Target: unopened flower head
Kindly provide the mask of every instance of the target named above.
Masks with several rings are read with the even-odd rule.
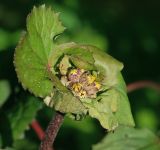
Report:
[[[97,81],[97,77],[90,72],[83,69],[78,68],[74,68],[69,70],[66,76],[62,76],[61,78],[61,82],[71,90],[74,95],[80,98],[96,98],[98,90],[99,92],[101,87],[101,86],[100,82]]]

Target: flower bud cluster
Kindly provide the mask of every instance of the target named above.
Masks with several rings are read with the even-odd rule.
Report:
[[[70,69],[66,75],[65,76],[61,76],[61,80],[62,84],[66,86],[71,90],[74,95],[80,98],[96,98],[97,93],[100,89],[101,88],[101,84],[97,81],[97,77],[94,75],[92,75],[89,71],[85,71],[84,69],[75,68],[77,69]]]

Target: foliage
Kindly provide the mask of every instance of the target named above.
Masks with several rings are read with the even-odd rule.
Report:
[[[120,127],[113,133],[109,133],[102,141],[102,142],[94,146],[93,145],[93,150],[122,150],[126,149],[131,150],[137,150],[141,149],[150,150],[158,150],[160,149],[160,145],[158,137],[157,137],[150,131],[146,129],[137,129],[126,127]]]
[[[64,31],[64,28],[59,20],[58,16],[59,17],[58,13],[54,13],[51,8],[47,8],[43,5],[38,7],[34,7],[31,13],[27,19],[27,33],[21,38],[19,43],[16,49],[14,62],[18,78],[22,84],[25,89],[27,89],[35,95],[43,98],[48,99],[51,95],[51,101],[48,106],[56,108],[54,109],[63,113],[67,113],[79,115],[83,115],[89,113],[90,116],[98,119],[103,127],[109,130],[113,130],[120,124],[125,125],[134,126],[134,122],[132,118],[126,94],[125,84],[122,77],[121,78],[120,72],[123,67],[122,63],[119,62],[107,54],[95,47],[87,45],[79,45],[75,43],[69,43],[57,45],[52,40],[55,40],[56,36]],[[74,67],[93,72],[97,72],[97,80],[101,80],[100,81],[102,85],[101,89],[101,93],[94,96],[94,98],[90,97],[82,98],[78,98],[72,95],[70,91],[61,83],[61,78],[63,77],[67,78],[68,75],[65,77],[70,67]],[[77,115],[75,118],[79,120]],[[57,71],[58,68],[61,71]],[[58,77],[59,74],[60,80]],[[60,75],[61,72],[62,77]]]
[[[33,100],[31,95],[27,92],[24,93],[21,87],[18,83],[13,66],[13,52],[19,38],[21,31],[25,29],[25,18],[33,5],[39,5],[44,2],[50,5],[56,10],[61,12],[61,19],[67,28],[61,37],[56,39],[57,44],[65,42],[63,41],[74,41],[79,43],[95,45],[111,54],[115,57],[124,62],[125,69],[123,71],[123,75],[127,83],[143,79],[147,79],[159,81],[159,69],[157,69],[157,64],[159,64],[159,55],[160,55],[158,39],[159,35],[159,23],[157,22],[159,15],[158,0],[151,1],[150,3],[138,2],[135,1],[129,2],[119,0],[98,2],[94,1],[67,0],[59,1],[42,0],[38,1],[21,1],[15,0],[14,3],[2,0],[0,3],[0,59],[0,82],[4,82],[0,88],[0,141],[0,148],[14,147],[14,149],[18,149],[16,145],[20,144],[19,149],[27,148],[28,145],[37,150],[40,142],[33,131],[29,126],[33,118],[35,118],[35,113],[37,110],[36,117],[44,129],[45,129],[53,114],[53,110],[43,106],[43,109],[38,110],[40,108],[38,100]],[[92,144],[99,142],[106,132],[100,127],[96,120],[87,117],[80,122],[73,121],[67,118],[66,119],[59,133],[55,145],[55,149],[66,149],[89,150]],[[159,100],[160,94],[156,91],[149,89],[143,89],[132,93],[129,96],[133,114],[137,127],[147,127],[157,133],[159,130]],[[21,105],[25,113],[29,112],[27,107],[22,106],[28,106],[26,102],[30,97],[35,105],[33,105],[34,108],[37,102],[37,109],[30,114],[30,119],[24,123],[20,122],[19,128],[22,124],[21,136],[18,135],[16,138],[22,138],[18,140],[13,139],[12,134],[15,131],[11,129],[11,125],[8,117],[12,114],[16,114],[16,110],[20,112],[18,107]],[[30,109],[32,109],[32,103],[30,103]],[[13,125],[16,120],[12,119]],[[72,138],[72,144],[69,144]]]

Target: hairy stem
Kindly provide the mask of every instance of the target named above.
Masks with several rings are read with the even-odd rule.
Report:
[[[56,115],[54,116],[49,124],[45,133],[45,135],[42,141],[41,140],[40,150],[53,150],[53,144],[55,140],[56,137],[61,125],[62,125],[64,119],[64,115],[59,112],[56,112]]]

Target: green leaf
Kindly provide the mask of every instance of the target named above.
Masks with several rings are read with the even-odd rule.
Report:
[[[119,125],[125,125],[134,126],[134,121],[131,112],[130,107],[126,93],[126,88],[125,83],[120,72],[123,67],[123,64],[122,64],[115,59],[92,46],[88,46],[89,50],[93,51],[93,56],[95,60],[95,64],[98,69],[99,67],[104,77],[102,84],[104,85],[104,89],[106,89],[106,91],[98,96],[97,98],[99,101],[95,107],[99,113],[98,118],[100,122],[103,127],[109,130],[113,130]],[[101,110],[98,109],[99,105],[101,105]],[[94,116],[94,113],[92,113],[91,116]],[[103,116],[105,113],[106,119]]]
[[[91,52],[83,49],[77,44],[72,42],[70,43],[68,43],[62,44],[56,47],[52,52],[49,58],[49,62],[48,60],[50,66],[55,66],[55,65],[60,57],[65,54],[66,55],[70,58],[71,62],[78,68],[82,68],[86,70],[90,70],[95,69],[94,63],[95,61],[93,57]],[[54,69],[53,72],[55,73]]]
[[[1,80],[0,83],[0,107],[3,105],[9,96],[11,92],[10,86],[8,81],[6,80]]]
[[[14,62],[15,66],[19,81],[20,81],[25,89],[27,89],[35,95],[41,97],[45,97],[51,93],[52,89],[53,83],[49,80],[47,72],[48,66],[48,59],[50,52],[54,49],[55,45],[53,42],[53,38],[64,31],[64,28],[59,20],[59,14],[54,12],[50,7],[46,9],[45,5],[43,5],[39,7],[38,8],[34,7],[31,13],[28,15],[27,20],[27,33],[24,34],[19,42],[18,47],[17,45],[15,55]]]
[[[117,117],[118,122],[120,125],[135,126],[135,125],[131,111],[130,106],[130,105],[127,94],[126,86],[123,78],[121,74],[119,73],[117,76],[117,84],[115,85],[115,89],[118,95],[117,96],[117,110],[114,115],[115,115],[116,119]]]
[[[80,99],[85,107],[88,109],[88,112],[90,116],[99,120],[102,126],[110,131],[110,130],[114,130],[118,125],[123,125],[134,126],[134,121],[132,116],[128,99],[126,92],[126,86],[122,76],[120,72],[124,65],[109,55],[107,54],[95,47],[87,45],[79,45],[73,44],[68,48],[65,49],[63,46],[63,53],[68,54],[73,54],[73,57],[75,57],[81,53],[81,57],[80,58],[84,59],[92,64],[101,74],[103,79],[102,80],[102,85],[103,91],[98,96],[96,99]],[[84,67],[89,66],[87,65],[84,60],[84,65],[81,65]]]
[[[113,130],[118,126],[118,122],[113,113],[110,107],[111,107],[110,101],[112,101],[112,100],[116,101],[116,99],[111,99],[111,100],[106,98],[102,98],[104,99],[98,101],[96,100],[92,101],[91,103],[85,102],[83,102],[84,106],[88,108],[89,115],[94,118],[98,119],[100,123],[102,126],[103,127],[109,130]],[[112,95],[113,97],[115,96],[113,95]]]
[[[82,68],[86,70],[96,70],[96,68],[93,64],[88,61],[84,60],[83,57],[77,56],[71,56],[70,59],[73,64],[78,68]]]
[[[83,111],[83,114],[86,114],[87,110],[86,109],[82,104],[80,100],[72,95],[70,92],[60,93],[57,91],[57,94],[56,91],[53,97],[53,103],[55,110],[60,111],[64,113],[73,113],[79,115],[77,114],[82,114]]]
[[[112,88],[108,90],[104,93],[98,96],[97,99],[98,100],[94,100],[90,103],[87,103],[86,100],[83,104],[88,108],[89,108],[89,115],[94,118],[97,118],[100,122],[103,127],[109,130],[113,130],[119,125],[123,125],[134,126],[134,121],[131,113],[130,106],[129,104],[127,95],[116,89],[116,88],[112,87]]]
[[[117,84],[117,75],[123,68],[123,64],[111,56],[101,50],[96,47],[90,45],[86,45],[82,46],[84,45],[80,46],[84,49],[88,50],[88,51],[92,52],[94,60],[95,60],[95,65],[98,69],[103,75],[104,76],[103,83],[105,86],[110,87],[116,84]]]
[[[153,134],[150,130],[146,129],[138,129],[122,126],[116,129],[114,133],[110,133],[101,141],[103,142],[97,143],[99,144],[93,146],[93,150],[130,150],[138,150],[142,149],[147,150],[159,150],[160,148],[160,141],[157,136]]]
[[[82,115],[86,114],[86,108],[84,107],[79,99],[73,96],[73,94],[64,86],[62,84],[58,78],[52,73],[49,74],[52,81],[55,86],[56,84],[56,88],[53,88],[51,95],[51,97],[47,96],[44,100],[45,104],[46,104],[51,107],[58,111],[62,112],[63,113],[71,113],[76,114],[80,115],[78,114],[84,114]]]
[[[27,19],[27,33],[23,35],[23,36],[18,45],[16,49],[15,56],[15,62],[14,60],[16,70],[18,77],[24,88],[28,89],[31,92],[35,95],[40,97],[45,98],[51,95],[54,90],[53,86],[55,86],[58,91],[59,89],[58,96],[59,98],[64,92],[67,96],[66,97],[62,96],[63,98],[61,101],[65,102],[63,104],[62,102],[58,103],[54,102],[54,106],[56,110],[67,113],[73,113],[82,111],[82,107],[84,113],[85,109],[81,102],[76,98],[74,98],[66,87],[64,87],[56,75],[53,73],[51,71],[59,59],[59,57],[64,54],[60,51],[57,56],[55,52],[58,46],[54,43],[53,39],[57,35],[63,32],[64,28],[59,20],[59,14],[54,12],[51,8],[47,8],[43,5],[37,8],[35,6],[32,11],[29,15]],[[51,65],[49,58],[51,54],[53,54],[55,64]],[[70,105],[66,105],[66,101],[73,107],[67,107]],[[62,108],[62,106],[66,107],[68,108]]]
[[[37,112],[41,107],[42,106],[38,100],[36,99],[38,98],[33,97],[29,97],[24,101],[26,102],[19,101],[19,103],[11,110],[7,113],[11,126],[13,138],[14,140],[23,138],[24,134],[24,132],[29,126],[29,125],[35,117]]]

